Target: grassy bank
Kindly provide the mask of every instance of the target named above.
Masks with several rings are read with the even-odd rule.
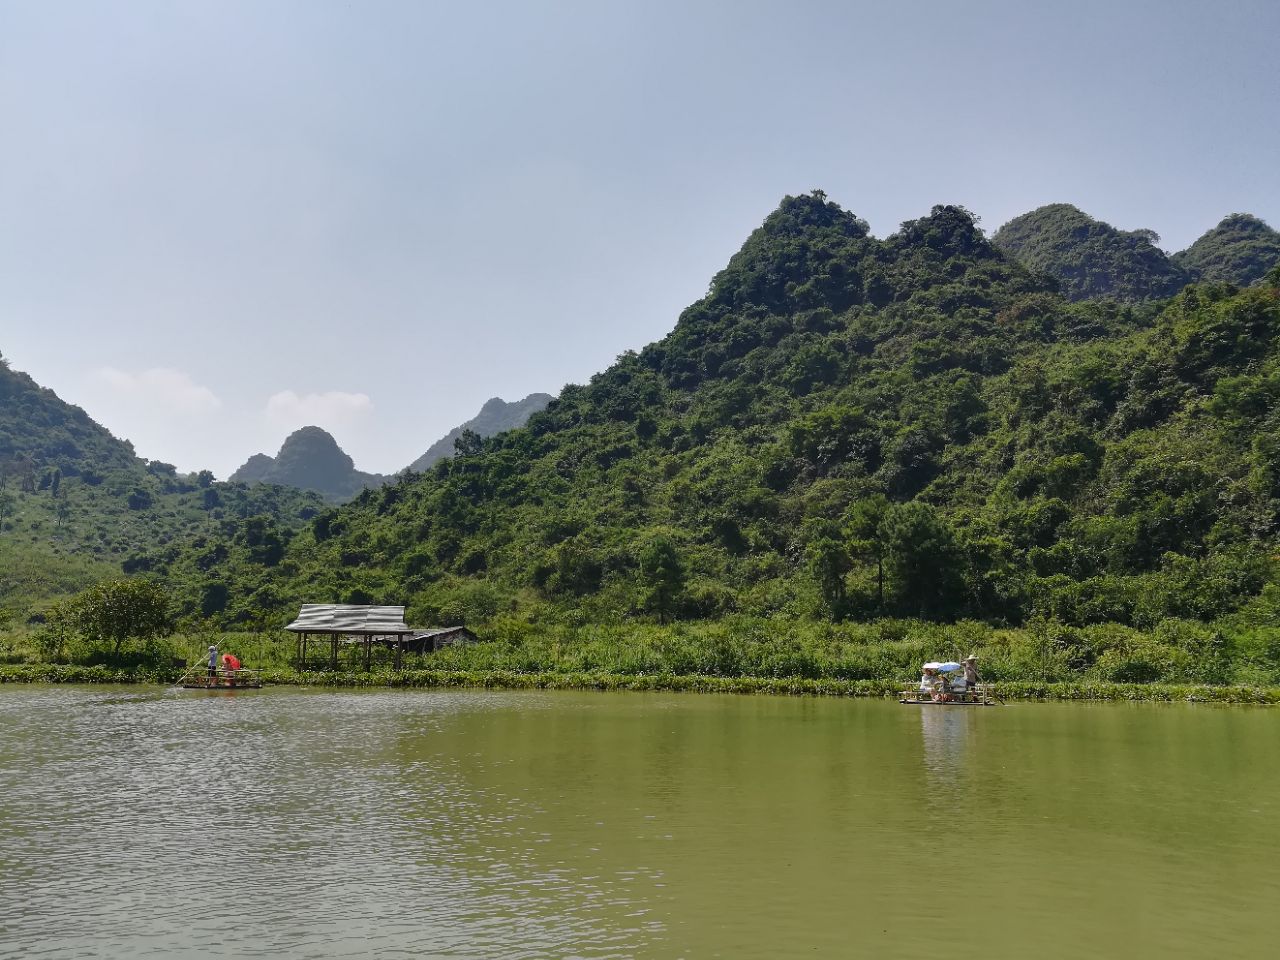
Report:
[[[1211,624],[1169,620],[1146,632],[1112,624],[1073,628],[1050,620],[1010,629],[974,622],[945,624],[900,620],[840,624],[736,617],[672,625],[633,623],[576,626],[501,619],[476,627],[484,642],[430,654],[406,656],[402,674],[392,673],[390,650],[375,647],[367,673],[362,646],[340,645],[335,658],[327,641],[312,642],[305,665],[296,663],[296,638],[284,632],[230,633],[194,630],[117,652],[72,641],[51,648],[38,633],[0,635],[0,679],[96,682],[173,682],[181,674],[181,663],[200,663],[210,643],[235,654],[248,666],[264,670],[271,682],[348,685],[552,687],[606,689],[655,689],[882,696],[914,681],[924,660],[956,660],[976,651],[983,677],[1007,698],[1274,701],[1268,690],[1280,689],[1280,628],[1244,622]]]
[[[706,675],[470,671],[427,669],[358,671],[301,671],[276,668],[263,671],[263,684],[335,688],[399,688],[404,689],[473,688],[528,690],[657,691],[805,696],[893,698],[904,685],[904,681],[817,679],[794,677],[729,677]],[[1201,702],[1263,704],[1280,704],[1280,687],[1267,687],[1067,682],[1014,682],[991,684],[995,697],[1005,701],[1052,700],[1099,701]],[[181,670],[131,669],[55,664],[0,665],[0,683],[175,684]]]

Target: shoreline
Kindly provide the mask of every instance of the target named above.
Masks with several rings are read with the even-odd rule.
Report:
[[[896,679],[858,680],[703,675],[420,670],[363,672],[266,669],[262,673],[263,686],[410,689],[463,688],[529,690],[659,691],[890,699],[914,682]],[[1058,681],[1054,682],[1006,681],[989,684],[993,699],[1008,701],[1105,701],[1218,703],[1268,705],[1280,704],[1280,687],[1225,686]],[[28,683],[61,684],[176,684],[183,670],[113,669],[107,667],[54,664],[0,664],[0,685]]]

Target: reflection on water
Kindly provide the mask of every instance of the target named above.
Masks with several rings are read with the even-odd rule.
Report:
[[[921,706],[919,710],[924,750],[924,763],[934,783],[948,782],[953,780],[957,772],[961,770],[966,760],[966,750],[971,710],[966,708],[954,708]]]
[[[939,940],[923,931],[971,930],[946,948],[949,958],[1037,953],[1039,960],[1086,955],[1262,955],[1270,943],[1269,907],[1280,887],[1274,712],[1218,708],[1042,705],[983,710],[900,706],[896,703],[740,697],[469,692],[253,691],[233,695],[154,690],[29,687],[0,692],[0,956],[621,957],[933,956]],[[1070,939],[1058,936],[1065,915],[1078,917]]]
[[[923,705],[918,707],[923,745],[923,757],[927,786],[926,802],[932,821],[942,830],[941,839],[959,826],[958,821],[963,812],[963,800],[971,789],[969,743],[972,709]]]

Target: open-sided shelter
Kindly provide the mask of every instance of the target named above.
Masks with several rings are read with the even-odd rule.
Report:
[[[446,647],[474,643],[478,641],[477,635],[465,626],[453,626],[451,627],[436,627],[415,630],[404,642],[407,649],[417,653],[427,653],[441,650]]]
[[[299,667],[305,664],[308,640],[313,635],[330,637],[331,646],[331,667],[336,670],[338,642],[363,642],[365,650],[365,669],[369,669],[371,644],[375,638],[393,638],[396,652],[395,665],[400,667],[405,638],[413,634],[405,622],[405,608],[401,606],[332,604],[304,604],[297,618],[284,629],[298,634],[297,652]]]

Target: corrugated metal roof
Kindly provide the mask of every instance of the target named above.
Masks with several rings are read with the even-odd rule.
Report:
[[[475,637],[475,632],[464,626],[454,626],[450,627],[443,627],[420,629],[413,630],[409,635],[413,641],[419,641],[441,636],[460,632]],[[372,640],[380,642],[396,642],[397,635],[392,634],[383,636],[373,636]]]
[[[413,637],[415,640],[432,638],[433,637],[456,632],[464,632],[474,635],[473,632],[464,626],[453,626],[451,627],[442,627],[422,629],[413,631]]]
[[[318,633],[385,634],[407,634],[411,632],[404,621],[404,606],[324,604],[307,604],[302,606],[299,617],[284,629],[295,632]]]

